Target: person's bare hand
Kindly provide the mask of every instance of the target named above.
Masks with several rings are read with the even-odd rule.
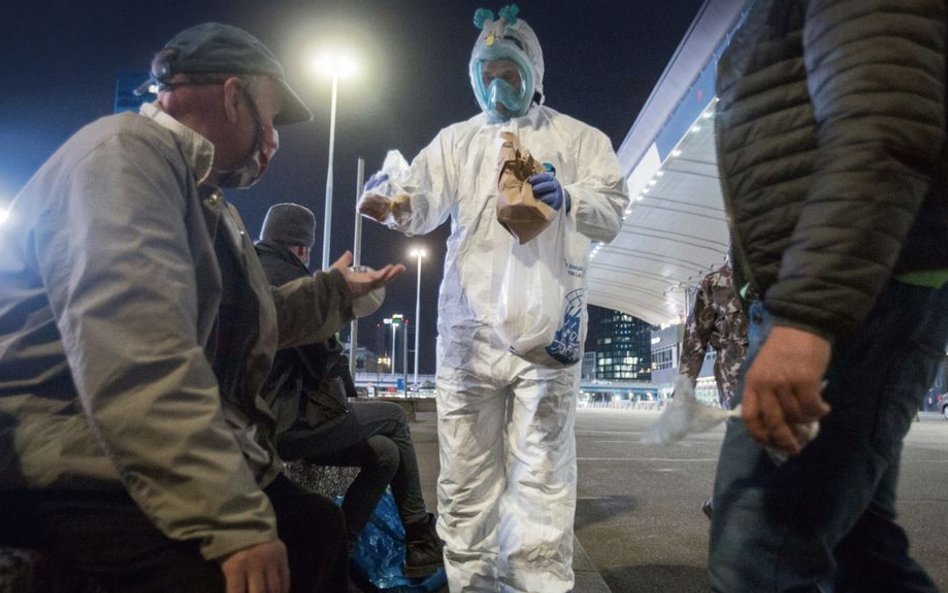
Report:
[[[389,264],[379,270],[360,272],[352,271],[350,267],[352,263],[352,252],[346,251],[331,267],[342,273],[349,289],[354,297],[362,296],[379,287],[387,285],[390,281],[403,273],[406,269],[403,264]]]
[[[226,583],[226,593],[288,593],[290,588],[290,576],[286,548],[282,541],[278,539],[239,550],[221,561],[221,567]]]
[[[358,205],[358,209],[359,213],[369,217],[379,222],[383,222],[391,211],[391,200],[384,196],[376,194],[366,194],[361,199]]]
[[[822,381],[830,359],[831,347],[827,340],[810,332],[783,326],[774,326],[746,374],[742,399],[742,418],[751,437],[761,445],[782,451],[790,455],[798,454],[802,448],[800,426],[816,421],[831,410],[821,396]]]

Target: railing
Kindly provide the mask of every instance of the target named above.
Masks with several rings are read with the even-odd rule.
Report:
[[[590,409],[617,409],[632,410],[661,411],[668,400],[646,401],[616,400],[610,401],[582,401],[578,402],[578,407]]]

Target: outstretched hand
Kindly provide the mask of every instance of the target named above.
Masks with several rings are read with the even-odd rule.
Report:
[[[333,263],[331,267],[342,273],[349,289],[354,297],[365,295],[375,289],[386,285],[392,280],[405,272],[406,268],[403,264],[389,264],[379,270],[359,272],[350,269],[353,257],[351,251],[346,251],[340,258]]]
[[[827,340],[813,333],[785,326],[774,326],[745,375],[742,399],[742,418],[751,437],[761,445],[782,451],[789,455],[797,455],[807,440],[800,428],[824,417],[831,409],[821,396],[823,378],[830,360],[831,346]]]
[[[290,576],[286,548],[281,540],[278,539],[239,550],[221,560],[221,570],[225,578],[226,593],[288,593],[290,588]]]

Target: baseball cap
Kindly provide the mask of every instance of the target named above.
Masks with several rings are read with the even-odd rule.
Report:
[[[279,113],[274,119],[274,125],[284,125],[312,120],[312,114],[299,97],[287,84],[284,69],[272,52],[258,39],[241,28],[216,22],[208,22],[191,27],[179,33],[166,43],[163,51],[158,54],[152,64],[151,80],[155,82],[166,82],[176,74],[210,74],[221,73],[266,75],[272,79],[281,91],[283,102]]]

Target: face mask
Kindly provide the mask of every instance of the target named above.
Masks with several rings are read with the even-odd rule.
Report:
[[[491,122],[500,122],[526,115],[533,101],[535,90],[535,82],[533,70],[523,52],[515,51],[511,48],[495,46],[484,51],[482,57],[471,60],[469,73],[477,102]],[[505,59],[515,63],[522,81],[517,88],[501,78],[492,79],[486,86],[483,80],[483,69],[486,62],[499,59]]]
[[[494,79],[486,89],[487,101],[487,110],[495,117],[503,119],[525,115],[529,107],[529,98],[525,97],[523,93],[504,80]]]
[[[256,130],[253,150],[244,163],[236,168],[225,171],[216,171],[215,179],[218,187],[237,188],[248,188],[255,184],[263,175],[268,167],[269,163],[279,148],[279,136],[277,130],[271,126],[264,126],[261,122],[256,105],[249,93],[244,91],[252,116],[256,124]]]

